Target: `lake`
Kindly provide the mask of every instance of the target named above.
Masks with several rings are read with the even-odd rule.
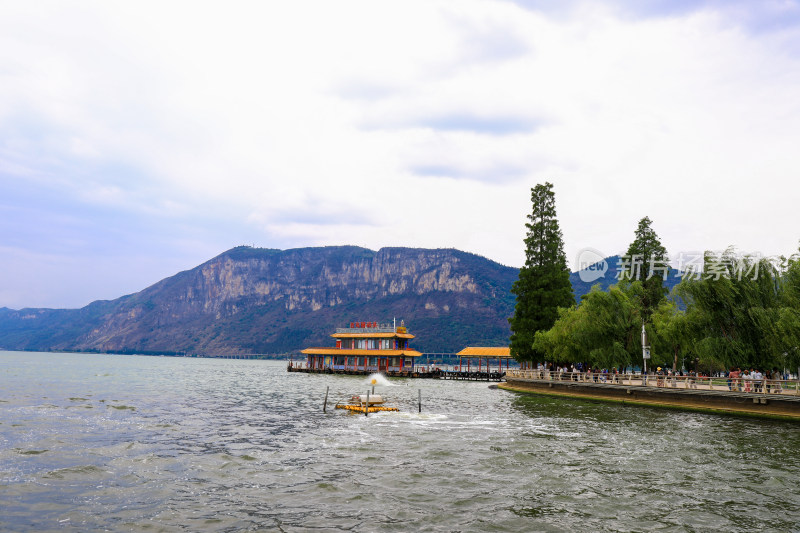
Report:
[[[370,388],[364,377],[287,373],[285,362],[111,355],[0,352],[0,529],[16,531],[354,531],[639,531],[800,530],[800,424],[795,423],[522,395],[491,388],[489,383],[398,379],[375,389],[401,410],[364,416],[330,408],[334,403]],[[326,387],[330,390],[327,414],[322,410]],[[421,388],[422,412],[418,412],[417,397]]]

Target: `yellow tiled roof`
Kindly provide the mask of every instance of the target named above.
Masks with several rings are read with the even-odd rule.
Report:
[[[509,347],[466,347],[455,355],[463,357],[478,357],[511,358]]]

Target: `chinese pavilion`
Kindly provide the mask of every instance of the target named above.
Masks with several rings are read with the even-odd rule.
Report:
[[[409,348],[409,341],[415,337],[408,333],[402,321],[399,327],[393,324],[379,324],[375,322],[351,322],[349,328],[338,328],[332,336],[336,341],[336,346],[327,348],[308,348],[301,351],[307,356],[307,370],[313,372],[339,371],[409,373],[414,371],[415,359],[423,354]]]

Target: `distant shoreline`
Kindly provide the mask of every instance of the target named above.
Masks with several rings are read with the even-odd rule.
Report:
[[[0,352],[38,353],[61,354],[79,354],[102,355],[123,355],[157,357],[196,358],[221,359],[237,359],[260,360],[291,360],[292,357],[299,360],[300,356],[295,354],[190,354],[163,352],[135,351],[103,351],[87,350],[83,351],[79,350],[51,350],[33,349],[29,350],[0,348]]]

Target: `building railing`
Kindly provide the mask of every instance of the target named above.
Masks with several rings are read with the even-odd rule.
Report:
[[[396,365],[383,366],[375,365],[357,365],[331,364],[314,367],[315,366],[309,366],[307,362],[299,361],[291,361],[288,366],[293,369],[304,370],[327,371],[325,370],[336,371],[369,372],[374,373],[386,372],[419,371],[418,367],[409,365],[403,367]]]
[[[336,333],[339,334],[370,333],[396,333],[396,328],[391,326],[380,326],[378,327],[352,328],[336,328]]]
[[[714,391],[759,394],[785,394],[800,396],[800,380],[753,379],[721,377],[675,375],[666,375],[630,373],[563,372],[533,369],[529,370],[509,369],[506,374],[506,379],[513,378],[549,381],[559,381],[634,386],[660,387],[674,389],[699,390],[710,390]]]
[[[438,373],[444,375],[475,375],[482,374],[501,377],[505,374],[506,370],[491,369],[484,368],[480,370],[474,367],[468,372],[465,365],[461,370],[458,365],[420,364],[397,366],[379,367],[375,365],[360,365],[356,366],[352,365],[332,364],[315,367],[309,366],[307,361],[290,361],[289,364],[290,369],[324,371],[328,370],[335,371],[354,371],[361,372],[365,371],[377,373],[384,372],[414,372],[422,374]]]

